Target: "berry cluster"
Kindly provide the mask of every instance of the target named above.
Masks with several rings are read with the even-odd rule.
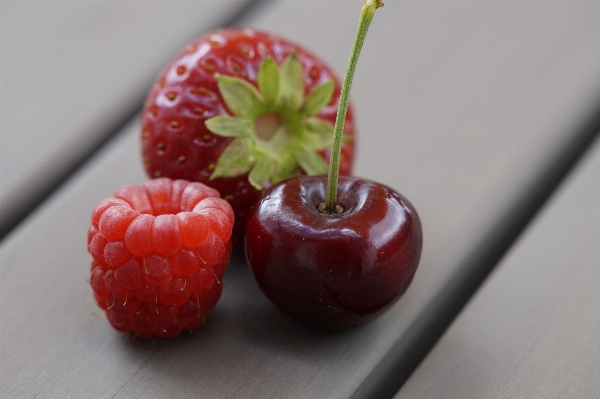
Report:
[[[411,203],[393,189],[378,183],[344,175],[350,173],[354,156],[354,129],[349,93],[359,54],[375,10],[383,6],[382,0],[365,0],[343,85],[321,60],[299,46],[277,36],[250,29],[236,29],[213,32],[190,44],[161,74],[149,94],[143,110],[141,140],[145,169],[153,179],[140,186],[125,186],[95,207],[88,235],[88,249],[92,256],[91,281],[95,299],[115,329],[145,337],[169,337],[198,327],[220,298],[222,277],[234,246],[245,244],[245,256],[261,290],[282,311],[306,324],[329,330],[347,329],[369,322],[384,312],[405,292],[417,268],[421,254],[422,234],[419,217]]]
[[[91,266],[91,283],[98,306],[106,311],[108,319],[114,328],[122,332],[132,331],[140,337],[162,336],[167,337],[178,335],[183,329],[192,330],[202,325],[207,314],[216,304],[221,294],[221,280],[231,254],[231,237],[234,220],[233,210],[217,191],[200,183],[161,178],[148,181],[140,186],[125,186],[118,190],[112,198],[102,200],[93,210],[88,235],[88,249],[93,258]]]

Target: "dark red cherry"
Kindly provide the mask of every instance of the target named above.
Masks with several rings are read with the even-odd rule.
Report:
[[[389,308],[405,291],[412,279],[420,258],[422,243],[422,231],[418,215],[408,200],[387,186],[354,177],[340,176],[338,183],[338,213],[329,214],[319,211],[319,207],[326,199],[327,177],[302,177],[290,179],[267,190],[255,206],[246,231],[246,256],[252,271],[262,291],[283,312],[306,324],[329,330],[346,329],[369,322]]]
[[[309,325],[330,330],[346,329],[371,321],[391,306],[404,292],[412,279],[419,262],[422,244],[421,224],[415,210],[407,200],[387,186],[353,177],[339,176],[344,120],[348,105],[350,89],[359,53],[376,9],[383,6],[382,0],[366,0],[361,11],[358,29],[341,92],[334,132],[328,177],[293,178],[268,189],[254,207],[247,226],[245,238],[247,260],[262,291],[285,313]]]

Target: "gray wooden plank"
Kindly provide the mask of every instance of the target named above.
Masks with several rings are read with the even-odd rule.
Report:
[[[165,63],[188,41],[203,32],[218,27],[233,17],[250,0],[220,0],[156,2],[104,1],[4,1],[0,2],[2,47],[0,85],[1,100],[0,197],[0,230],[29,202],[39,200],[40,193],[58,176],[67,173],[78,160],[94,148],[113,128],[135,112],[141,103],[150,83]]]
[[[600,327],[600,291],[597,286],[600,278],[600,186],[600,140],[539,215],[485,284],[394,399],[409,398],[600,398],[600,344],[598,338]]]
[[[600,39],[600,2],[401,2],[388,0],[374,21],[359,64],[353,93],[360,133],[356,174],[388,184],[408,196],[422,216],[425,238],[423,260],[413,283],[403,298],[384,316],[368,326],[340,334],[325,334],[305,328],[285,318],[260,294],[241,258],[234,259],[226,275],[224,296],[203,329],[173,340],[141,341],[113,332],[95,306],[86,280],[90,258],[85,249],[85,233],[92,206],[121,185],[139,183],[145,178],[139,161],[138,126],[128,126],[121,138],[72,179],[0,245],[0,295],[2,396],[85,397],[346,397],[356,393],[393,347],[401,346],[406,333],[475,250],[483,239],[520,205],[519,201],[570,144],[582,121],[595,111],[593,104],[600,96],[600,54],[592,50]],[[285,1],[273,3],[245,21],[249,25],[278,32],[315,50],[340,71],[345,67],[361,1]]]

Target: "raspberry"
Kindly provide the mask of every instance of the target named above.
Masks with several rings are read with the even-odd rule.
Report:
[[[101,200],[93,210],[87,238],[88,250],[92,257],[90,282],[96,303],[104,310],[111,325],[120,332],[132,332],[141,337],[172,337],[184,330],[193,330],[202,325],[209,311],[216,305],[222,290],[221,280],[231,256],[231,237],[234,221],[233,211],[228,202],[220,198],[217,191],[201,183],[160,178],[148,181],[140,186],[125,186],[116,191],[114,198]]]

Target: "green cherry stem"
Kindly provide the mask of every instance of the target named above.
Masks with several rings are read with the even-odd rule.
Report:
[[[344,125],[349,101],[349,96],[356,66],[368,29],[375,13],[375,10],[383,6],[382,0],[367,0],[362,7],[357,31],[351,53],[345,76],[343,82],[340,97],[338,111],[335,123],[333,141],[330,159],[327,189],[325,203],[320,206],[320,210],[326,213],[339,213],[343,210],[337,205],[337,191],[343,134]]]

